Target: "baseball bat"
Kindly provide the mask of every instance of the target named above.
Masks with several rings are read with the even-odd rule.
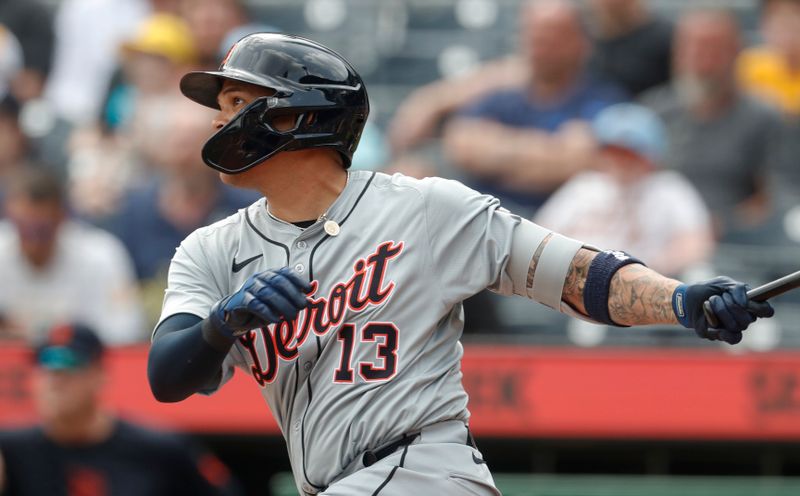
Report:
[[[797,271],[752,289],[747,292],[748,299],[759,302],[763,302],[796,288],[800,287],[800,271]],[[705,316],[711,328],[715,328],[720,324],[710,307],[710,303],[706,301],[703,306]]]

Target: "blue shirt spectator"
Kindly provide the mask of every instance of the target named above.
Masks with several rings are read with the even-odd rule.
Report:
[[[502,90],[487,96],[459,113],[459,117],[492,121],[514,128],[534,129],[555,133],[564,125],[572,121],[592,121],[600,111],[609,106],[626,100],[626,95],[619,87],[605,83],[598,83],[588,78],[583,78],[559,103],[543,104],[531,98],[526,88]],[[515,190],[488,178],[474,177],[467,181],[479,191],[499,197],[503,202],[529,209],[536,209],[548,198],[550,191]]]
[[[217,198],[204,218],[195,226],[178,226],[166,218],[160,207],[159,194],[159,184],[155,181],[146,187],[132,192],[128,195],[114,219],[110,222],[109,229],[121,239],[131,254],[139,280],[157,277],[166,270],[177,246],[198,226],[207,225],[230,215],[239,209],[249,205],[260,197],[257,193],[221,185]]]
[[[586,72],[590,43],[581,25],[579,13],[573,4],[551,1],[524,4],[522,15],[522,63],[528,67],[528,76],[520,85],[491,92],[470,106],[466,106],[445,126],[444,141],[446,156],[467,176],[462,179],[479,190],[499,197],[507,207],[529,216],[551,193],[574,174],[586,168],[592,156],[594,145],[588,123],[605,107],[626,100],[624,91],[608,83],[600,83],[588,77]]]
[[[539,103],[529,97],[525,88],[503,90],[489,95],[459,113],[464,117],[489,119],[513,127],[532,128],[555,132],[567,121],[575,119],[590,121],[602,110],[610,105],[624,101],[627,97],[621,89],[611,84],[597,83],[587,77],[576,85],[561,102],[548,105]]]

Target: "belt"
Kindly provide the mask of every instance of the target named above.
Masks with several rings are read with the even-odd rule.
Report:
[[[365,468],[374,464],[378,461],[392,454],[400,448],[410,445],[414,440],[420,436],[419,432],[414,433],[409,433],[405,434],[400,438],[377,450],[369,450],[365,451],[362,457],[362,462]],[[467,428],[467,436],[464,444],[477,449],[477,446],[469,428]]]
[[[378,461],[390,455],[400,448],[410,444],[419,436],[419,432],[412,434],[405,434],[400,438],[394,441],[380,449],[376,450],[369,450],[365,451],[362,457],[362,462],[365,467],[369,467]]]

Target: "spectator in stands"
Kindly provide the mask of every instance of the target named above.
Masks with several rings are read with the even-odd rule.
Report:
[[[0,438],[0,489],[0,493],[18,496],[60,495],[81,496],[121,496],[132,495],[163,496],[190,496],[233,494],[238,492],[226,467],[211,454],[192,449],[182,440],[170,434],[150,430],[117,418],[103,407],[101,396],[107,381],[103,344],[91,329],[82,324],[55,326],[34,352],[36,379],[35,397],[41,425],[23,430],[4,433]]]
[[[19,100],[24,102],[41,96],[46,81],[50,73],[54,49],[54,38],[53,17],[48,7],[39,0],[3,0],[0,4],[0,23],[4,24],[19,40],[23,54],[24,66],[15,79],[12,94]]]
[[[41,40],[29,39],[27,48],[23,46],[6,25],[0,24],[0,95],[3,133],[0,137],[0,179],[8,170],[7,163],[16,166],[22,162],[16,153],[5,154],[3,149],[12,144],[20,144],[24,141],[28,152],[38,163],[58,169],[64,162],[63,144],[66,139],[66,131],[47,109],[47,105],[41,97],[46,74],[50,66],[49,58],[45,61],[39,60],[29,64],[23,53],[32,58],[50,56],[52,39],[39,32],[38,24],[51,31],[49,11],[39,12],[43,8],[37,1],[30,4],[13,1],[6,3],[0,2],[0,17],[7,14],[29,38],[34,38],[37,33],[45,37]],[[19,12],[8,11],[10,5],[21,7]],[[18,116],[25,116],[22,122]]]
[[[775,166],[777,145],[782,131],[780,119],[775,112],[739,92],[735,78],[735,62],[741,45],[739,25],[729,12],[704,10],[690,12],[681,16],[676,29],[675,42],[674,77],[671,83],[647,93],[642,100],[658,112],[666,124],[670,141],[666,164],[684,174],[702,194],[715,219],[719,233],[724,234],[731,229],[759,224],[769,212],[766,182],[767,173]]]
[[[465,179],[479,190],[496,196],[515,211],[532,213],[558,186],[575,173],[585,168],[594,146],[587,122],[605,107],[623,99],[623,93],[616,87],[595,83],[586,73],[586,61],[590,51],[590,43],[582,27],[578,10],[571,2],[548,0],[526,4],[523,11],[521,41],[531,76],[526,83],[517,87],[493,92],[459,112],[459,116],[448,123],[444,136],[445,153],[457,167],[469,176]]]
[[[45,95],[57,114],[74,125],[81,126],[94,124],[100,115],[104,98],[118,60],[120,43],[133,35],[140,24],[147,16],[149,7],[144,0],[131,0],[98,1],[94,0],[64,0],[58,3],[55,20],[56,46],[53,59],[53,68],[45,89]]]
[[[0,101],[0,200],[2,200],[5,187],[9,179],[23,166],[28,154],[28,140],[20,128],[19,121],[19,104],[13,97],[9,96]]]
[[[250,204],[258,198],[253,193],[223,185],[218,179],[216,173],[201,162],[201,148],[208,136],[208,124],[213,118],[214,112],[195,105],[184,98],[176,98],[165,102],[158,112],[163,119],[159,126],[151,130],[151,134],[159,137],[159,149],[152,153],[152,180],[142,187],[134,190],[125,197],[119,210],[108,223],[109,229],[121,239],[131,253],[143,291],[146,309],[154,325],[158,317],[166,281],[166,272],[176,248],[186,236],[199,227],[221,219]]]
[[[534,220],[547,228],[601,247],[614,246],[639,255],[649,266],[667,275],[677,276],[707,260],[713,248],[713,232],[709,213],[695,188],[679,173],[662,169],[667,137],[663,124],[653,111],[639,105],[624,102],[602,110],[593,123],[593,132],[601,148],[593,163],[596,169],[578,174],[561,187],[539,210]]]
[[[121,70],[112,85],[103,117],[106,125],[111,128],[123,127],[134,119],[137,111],[148,113],[147,106],[160,106],[163,99],[172,97],[177,93],[180,79],[197,61],[198,55],[189,26],[182,18],[171,14],[160,13],[151,16],[141,24],[135,36],[125,41],[121,46]]]
[[[179,93],[179,79],[196,60],[197,55],[189,29],[185,22],[174,14],[154,14],[141,24],[136,34],[121,45],[121,67],[114,79],[106,101],[101,126],[83,129],[73,136],[72,157],[68,167],[70,175],[72,205],[79,214],[99,224],[119,208],[119,202],[129,190],[142,183],[151,172],[147,169],[151,155],[163,148],[163,133],[149,132],[155,126],[160,126],[168,118],[163,110]]]
[[[669,80],[671,59],[672,27],[670,23],[658,17],[650,11],[645,0],[591,0],[588,4],[589,10],[588,23],[593,43],[592,52],[588,62],[589,72],[597,78],[618,84],[632,96]],[[393,151],[397,156],[418,146],[437,135],[442,124],[452,113],[489,93],[523,85],[531,78],[530,67],[521,59],[521,55],[513,55],[485,63],[476,69],[451,79],[440,80],[417,89],[399,106],[389,127],[389,139]]]
[[[587,3],[590,9],[588,18],[594,43],[589,65],[590,70],[596,77],[619,84],[631,95],[638,95],[651,88],[666,83],[670,75],[672,36],[672,24],[654,15],[648,8],[646,0],[591,0]]]
[[[23,56],[22,49],[17,38],[5,25],[0,24],[0,99],[6,98],[11,92],[12,85],[23,69]]]
[[[61,321],[78,320],[88,323],[101,332],[105,341],[114,345],[139,341],[148,335],[143,328],[132,263],[122,244],[109,233],[80,223],[69,218],[62,185],[53,175],[41,169],[25,168],[8,181],[4,207],[8,218],[0,223],[0,337],[9,338],[35,339],[42,328]]]
[[[745,50],[740,56],[738,62],[738,74],[740,83],[745,90],[763,99],[779,108],[786,115],[796,119],[800,117],[800,0],[762,0],[763,16],[761,22],[761,32],[765,41],[763,45]]]
[[[421,87],[413,92],[399,105],[389,125],[388,136],[390,146],[394,156],[400,156],[421,146],[439,136],[442,126],[453,113],[492,92],[519,87],[529,80],[529,66],[523,64],[518,56],[513,55],[501,59],[490,61],[468,72],[450,79],[442,79]]]
[[[87,128],[72,133],[70,154],[66,166],[70,207],[75,215],[89,222],[97,224],[101,223],[119,208],[119,202],[126,192],[145,180],[146,172],[137,157],[135,148],[124,137],[108,132],[102,132],[95,128]]]
[[[800,0],[763,0],[761,27],[764,44],[744,51],[738,59],[738,74],[740,84],[745,91],[780,110],[784,118],[785,130],[779,150],[778,165],[770,177],[772,198],[780,210],[790,208],[800,203],[800,169],[796,166],[800,153]]]
[[[182,15],[187,21],[195,42],[198,51],[200,65],[207,68],[216,69],[222,60],[219,56],[219,48],[228,34],[236,28],[248,23],[248,15],[240,0],[181,0],[180,11]]]
[[[151,12],[156,13],[166,13],[171,14],[180,15],[179,6],[181,0],[148,0],[151,8]]]

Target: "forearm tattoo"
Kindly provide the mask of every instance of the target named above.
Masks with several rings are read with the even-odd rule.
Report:
[[[679,282],[663,276],[641,264],[631,264],[623,267],[612,278],[609,294],[608,306],[611,319],[616,323],[622,325],[641,325],[667,323],[677,323],[671,304],[672,295]],[[596,252],[584,248],[578,251],[572,262],[563,287],[562,300],[586,316],[583,300],[584,289],[588,272]]]
[[[608,306],[611,319],[619,325],[673,324],[678,323],[673,311],[671,302],[673,292],[680,282],[665,277],[642,265],[632,264],[624,267],[618,271],[612,279],[610,289]]]
[[[562,293],[562,300],[568,303],[574,308],[584,314],[586,314],[585,308],[583,302],[583,293],[589,268],[597,252],[583,248],[578,251],[573,259],[565,281]]]
[[[532,258],[527,275],[527,279],[526,286],[529,292],[533,286],[535,272],[538,264],[538,262],[545,247],[551,238],[552,236],[552,232],[545,237],[537,248]]]

